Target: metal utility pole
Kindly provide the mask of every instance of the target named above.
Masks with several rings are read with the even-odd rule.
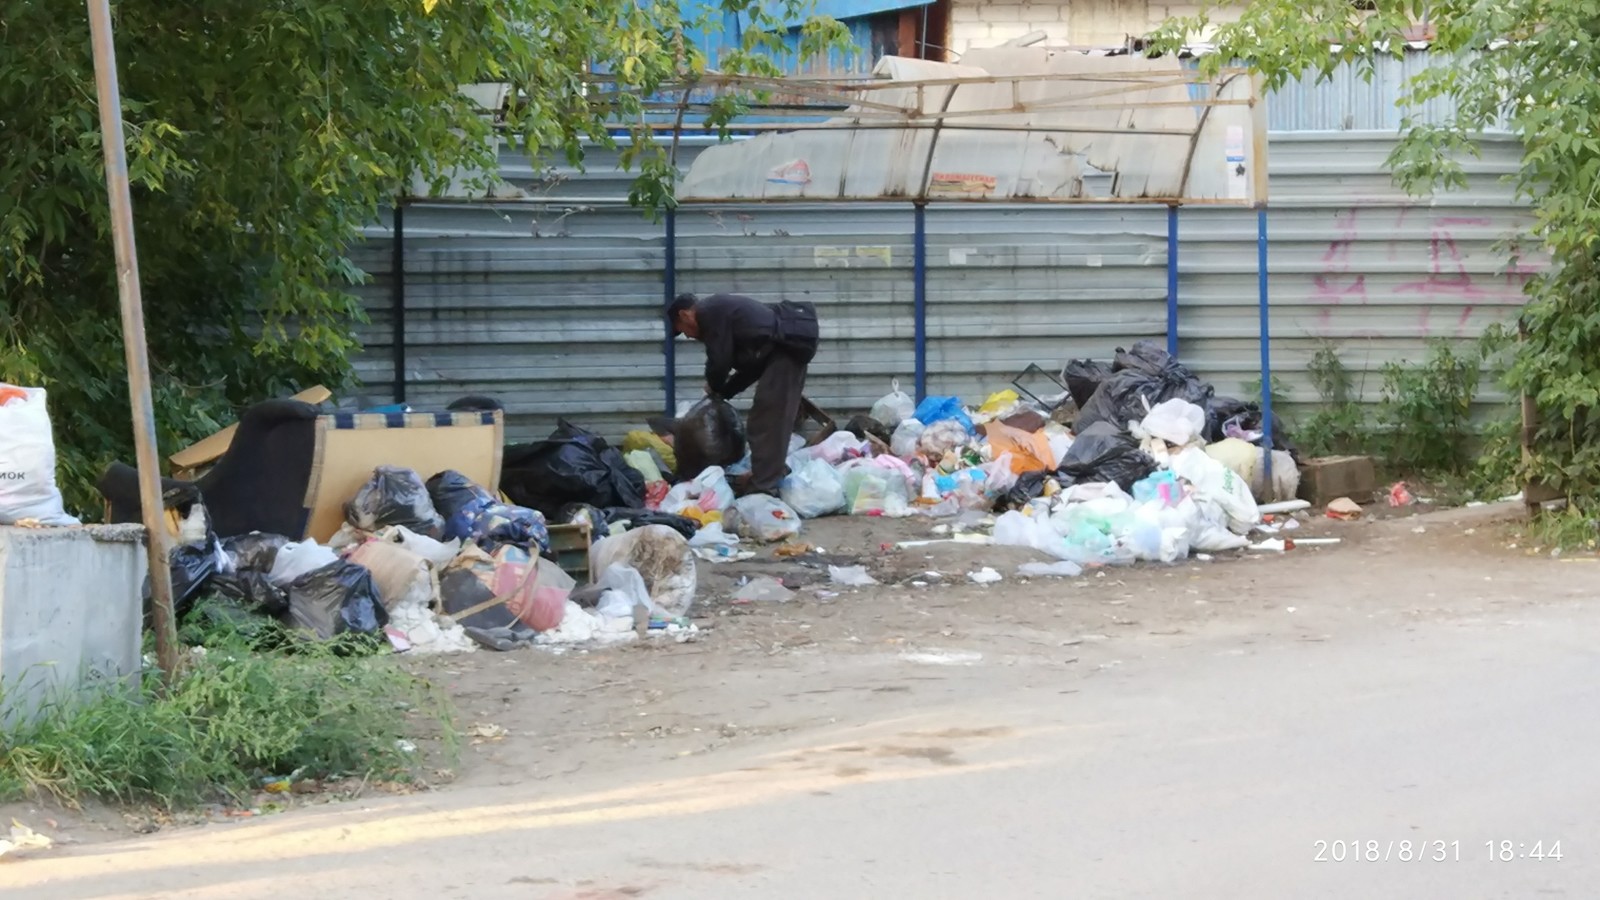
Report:
[[[87,0],[115,255],[143,521],[147,534],[149,573],[158,664],[168,678],[175,672],[178,660],[177,640],[152,400],[123,125],[109,0]]]

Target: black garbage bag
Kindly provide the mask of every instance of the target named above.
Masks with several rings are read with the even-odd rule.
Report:
[[[651,525],[664,525],[677,531],[688,539],[692,539],[700,526],[694,519],[664,512],[635,508],[608,508],[605,512],[608,525],[624,521],[630,529],[642,528]]]
[[[1111,365],[1090,359],[1070,360],[1063,369],[1062,376],[1075,406],[1080,409],[1086,404],[1102,383],[1110,378],[1113,373]]]
[[[686,415],[673,422],[674,450],[678,465],[675,474],[677,481],[691,480],[711,466],[728,467],[740,461],[746,452],[746,435],[740,415],[727,400],[707,397],[695,404]],[[611,504],[637,506],[641,504]]]
[[[892,432],[881,423],[867,415],[856,415],[851,418],[844,428],[859,440],[865,440],[869,437],[875,438],[886,446],[890,445],[892,441]]]
[[[414,470],[392,466],[378,466],[371,477],[345,506],[346,522],[363,531],[372,532],[389,525],[403,526],[418,534],[438,539],[444,523],[435,508],[423,479]]]
[[[1130,349],[1116,348],[1110,372],[1114,373],[1131,369],[1152,376],[1159,375],[1164,368],[1175,361],[1161,345],[1149,340],[1141,340],[1134,343]]]
[[[265,572],[250,570],[243,570],[224,575],[217,575],[212,584],[219,594],[236,602],[239,607],[249,611],[275,617],[284,615],[290,610],[289,594],[285,589],[273,583]]]
[[[272,569],[279,551],[291,541],[287,536],[255,532],[222,539],[221,547],[232,571],[246,570],[267,573]]]
[[[621,452],[596,435],[563,420],[549,439],[531,444],[509,446],[505,448],[500,489],[516,505],[536,510],[548,517],[556,517],[567,503],[585,503],[602,508],[613,506],[644,506],[645,488],[643,475],[626,463]]]
[[[457,471],[447,470],[433,476],[427,483],[427,489],[436,509],[443,517],[442,540],[460,539],[474,542],[488,551],[501,544],[510,544],[532,552],[543,553],[549,550],[550,540],[545,518],[536,510],[502,503],[486,489]]]
[[[1259,446],[1262,442],[1262,411],[1259,402],[1248,401],[1227,397],[1215,397],[1207,408],[1205,438],[1209,444],[1243,433],[1241,438]],[[1298,464],[1300,460],[1299,452],[1290,441],[1281,416],[1274,415],[1272,431],[1274,449],[1288,451]]]
[[[1057,471],[1057,476],[1063,486],[1081,483],[1116,483],[1125,491],[1131,490],[1132,486],[1156,470],[1156,462],[1140,449],[1137,441],[1128,433],[1118,429],[1109,422],[1099,422],[1078,433]]]
[[[997,499],[995,507],[996,511],[1019,509],[1025,506],[1033,499],[1043,495],[1045,482],[1055,473],[1043,471],[1030,471],[1020,475],[1014,485],[1004,494]]]
[[[312,632],[321,640],[328,640],[342,634],[379,635],[389,619],[369,572],[365,567],[346,561],[339,561],[302,575],[288,586],[288,615],[291,623]]]
[[[169,567],[175,618],[180,621],[188,614],[197,598],[201,596],[217,576],[223,563],[219,541],[213,533],[204,543],[174,546],[169,555]],[[143,587],[144,607],[147,617],[152,609],[152,598],[148,576]]]
[[[1086,403],[1081,406],[1074,430],[1081,433],[1096,423],[1107,422],[1125,432],[1130,422],[1141,421],[1151,407],[1170,399],[1182,399],[1204,409],[1208,408],[1214,392],[1211,386],[1202,382],[1189,370],[1153,342],[1140,340],[1131,350],[1118,349],[1113,367],[1115,373],[1100,385]]]
[[[220,543],[224,564],[210,583],[218,593],[231,600],[234,608],[271,616],[280,616],[288,612],[288,595],[286,590],[270,581],[268,576],[282,547],[291,542],[286,536],[253,532],[223,539]]]
[[[568,524],[587,523],[590,529],[591,542],[605,536],[607,532],[608,520],[606,514],[599,509],[587,504],[576,503],[569,504],[562,509],[559,516],[559,521]]]

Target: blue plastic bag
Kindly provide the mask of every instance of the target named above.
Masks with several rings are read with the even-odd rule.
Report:
[[[1135,500],[1140,503],[1145,503],[1158,499],[1165,508],[1175,508],[1183,498],[1183,490],[1175,474],[1167,470],[1158,470],[1133,485],[1132,494]]]
[[[550,537],[544,516],[536,510],[502,503],[486,489],[455,470],[447,470],[428,480],[427,487],[437,510],[444,519],[443,540],[461,539],[475,542],[488,553],[501,544],[514,545],[535,554],[548,551],[550,547]]]
[[[925,425],[931,425],[939,421],[953,420],[962,425],[970,434],[974,429],[974,424],[966,413],[959,399],[954,397],[930,397],[923,400],[912,417]]]

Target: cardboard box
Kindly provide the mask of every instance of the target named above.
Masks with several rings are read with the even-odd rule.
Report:
[[[1339,497],[1347,497],[1359,504],[1373,503],[1377,488],[1376,470],[1372,458],[1364,456],[1343,456],[1310,459],[1301,467],[1300,498],[1320,507]]]

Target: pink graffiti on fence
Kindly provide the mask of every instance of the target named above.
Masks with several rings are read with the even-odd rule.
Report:
[[[1323,271],[1313,277],[1313,299],[1331,306],[1342,306],[1347,298],[1357,304],[1365,304],[1367,300],[1364,274],[1351,275],[1350,251],[1353,244],[1359,240],[1358,210],[1353,208],[1336,214],[1335,226],[1340,237],[1331,242],[1322,258]],[[1319,314],[1320,325],[1325,329],[1331,324],[1331,308],[1323,308]]]
[[[1486,216],[1440,216],[1430,221],[1428,273],[1425,277],[1402,282],[1393,289],[1394,293],[1419,295],[1418,329],[1423,336],[1431,335],[1433,306],[1460,305],[1460,313],[1452,330],[1459,336],[1465,335],[1472,315],[1479,305],[1521,305],[1523,284],[1538,269],[1520,260],[1507,268],[1504,276],[1476,276],[1468,271],[1468,261],[1457,241],[1456,230],[1493,227],[1493,220]],[[1313,276],[1312,301],[1325,304],[1319,315],[1319,324],[1324,332],[1331,327],[1332,307],[1341,306],[1351,299],[1363,305],[1370,302],[1363,274],[1351,272],[1351,246],[1363,238],[1357,224],[1357,210],[1351,209],[1336,217],[1337,238],[1330,242],[1322,260],[1322,271]],[[1399,241],[1388,240],[1385,257],[1392,262],[1399,258]],[[1398,210],[1391,231],[1398,231],[1404,225],[1410,209]]]

